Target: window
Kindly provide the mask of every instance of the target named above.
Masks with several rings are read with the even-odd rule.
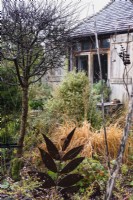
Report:
[[[73,44],[73,50],[76,51],[81,51],[81,43],[79,42],[77,42]]]
[[[93,82],[95,83],[99,81],[100,79],[100,70],[99,68],[98,57],[96,53],[94,56],[93,54]],[[101,65],[102,69],[102,76],[103,80],[107,81],[108,67],[108,61],[107,63],[108,58],[108,54],[104,53],[106,54],[100,54],[101,63],[102,67]]]
[[[79,52],[82,51],[90,51],[91,49],[96,50],[96,44],[95,37],[92,41],[90,40],[86,40],[78,42],[78,41],[74,43],[73,44],[73,51]],[[99,47],[102,48],[110,48],[110,39],[106,38],[104,39],[99,39]]]
[[[81,47],[83,51],[85,50],[89,50],[91,46],[89,41],[84,41],[81,43]]]
[[[88,76],[88,55],[82,55],[84,56],[80,55],[82,56],[76,56],[76,66],[77,72],[80,71],[85,71]]]
[[[88,41],[83,41],[81,42],[77,42],[73,44],[73,50],[75,51],[79,51],[77,52],[82,51],[90,51],[88,50],[92,48],[90,47],[92,46],[90,42]]]
[[[101,39],[100,42],[100,48],[110,48],[110,39]]]

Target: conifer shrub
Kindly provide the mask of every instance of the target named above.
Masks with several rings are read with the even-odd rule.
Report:
[[[100,111],[98,111],[96,107],[96,103],[93,98],[93,96],[91,90],[91,85],[88,78],[84,72],[80,72],[76,73],[74,71],[67,74],[63,81],[55,91],[53,91],[52,96],[44,105],[42,114],[36,120],[36,126],[40,127],[41,125],[41,132],[45,132],[49,133],[56,127],[60,124],[67,120],[75,121],[80,124],[85,120],[89,121],[94,128],[99,129],[101,125],[102,120]],[[42,125],[43,123],[43,127],[42,129]]]
[[[109,101],[109,97],[111,93],[111,90],[109,86],[107,86],[107,85],[104,80],[103,83],[100,81],[94,84],[93,85],[93,98],[97,101],[101,101],[101,95],[103,90],[104,100],[105,101]]]
[[[21,158],[14,158],[11,162],[11,176],[13,180],[18,181],[21,179],[20,173],[20,169],[21,170],[23,166],[23,162]]]

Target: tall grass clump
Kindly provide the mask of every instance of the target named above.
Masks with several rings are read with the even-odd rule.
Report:
[[[71,148],[81,145],[84,145],[84,148],[82,152],[82,156],[88,157],[92,157],[95,154],[99,156],[99,158],[106,159],[105,152],[105,150],[104,131],[102,127],[99,131],[95,131],[87,121],[85,121],[82,126],[76,128],[75,134],[69,146],[71,150]],[[118,126],[114,124],[110,124],[107,128],[108,140],[109,152],[111,160],[115,159],[118,153],[119,148],[123,132],[123,129]],[[66,139],[67,133],[76,125],[73,123],[68,122],[54,130],[51,136],[54,142],[57,146],[60,149],[64,140],[65,137]],[[125,151],[123,159],[123,162],[128,163],[130,163],[130,159],[131,149],[133,149],[133,138],[130,136],[127,142]]]

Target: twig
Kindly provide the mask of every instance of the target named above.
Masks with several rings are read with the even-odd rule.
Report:
[[[104,131],[105,145],[107,160],[108,168],[110,172],[110,163],[109,150],[108,145],[107,134],[106,127],[105,116],[104,101],[104,97],[103,84],[102,73],[102,69],[100,55],[99,45],[98,40],[97,28],[96,19],[96,15],[95,18],[95,22],[94,20],[95,30],[95,36],[96,44],[97,52],[99,67],[100,74],[100,78],[102,86],[101,96],[102,112],[103,127]],[[93,6],[93,11],[94,9],[94,4]]]
[[[129,109],[126,121],[126,124],[124,129],[123,136],[122,138],[120,147],[119,152],[117,157],[116,162],[113,169],[110,177],[108,181],[107,186],[105,197],[104,199],[106,200],[110,200],[112,195],[113,190],[116,178],[118,174],[122,160],[125,149],[126,143],[130,132],[130,128],[132,123],[133,113],[133,83],[132,85],[132,93],[130,99],[129,105]]]
[[[129,99],[129,110],[127,115],[126,124],[123,133],[123,137],[122,137],[120,146],[117,158],[113,169],[111,173],[111,175],[107,183],[107,187],[105,197],[104,199],[106,200],[110,200],[112,195],[113,190],[115,183],[115,181],[119,172],[120,167],[122,162],[123,155],[125,150],[126,144],[130,131],[131,123],[132,123],[133,113],[133,85],[132,83],[132,88],[131,97],[130,97],[128,88],[127,84],[128,84],[128,75],[127,66],[127,62],[125,62],[125,57],[124,59],[125,53],[123,48],[122,53],[122,55],[120,57],[122,58],[125,68],[124,67],[123,79],[125,86]],[[129,31],[128,29],[127,41],[126,54],[128,51],[129,35]],[[127,83],[126,83],[125,79],[125,75],[127,79]]]

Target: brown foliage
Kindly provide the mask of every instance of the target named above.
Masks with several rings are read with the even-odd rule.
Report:
[[[82,156],[91,157],[94,153],[98,154],[98,155],[106,158],[105,153],[105,145],[104,134],[104,130],[102,129],[98,132],[92,129],[90,124],[89,124],[85,121],[81,127],[76,128],[75,133],[69,146],[66,151],[67,151],[75,147],[82,145],[84,145],[84,148],[82,152]],[[111,159],[115,159],[118,153],[119,148],[123,132],[123,129],[122,129],[118,126],[114,124],[113,125],[109,125],[107,128],[107,135],[109,148],[109,152]],[[64,124],[64,126],[61,126],[56,129],[51,136],[53,141],[56,145],[59,150],[60,150],[63,142],[67,135],[75,126],[75,124],[73,123],[69,123]],[[127,163],[129,160],[128,161],[129,150],[132,146],[133,148],[133,138],[129,137],[126,147],[123,159],[123,161]]]

